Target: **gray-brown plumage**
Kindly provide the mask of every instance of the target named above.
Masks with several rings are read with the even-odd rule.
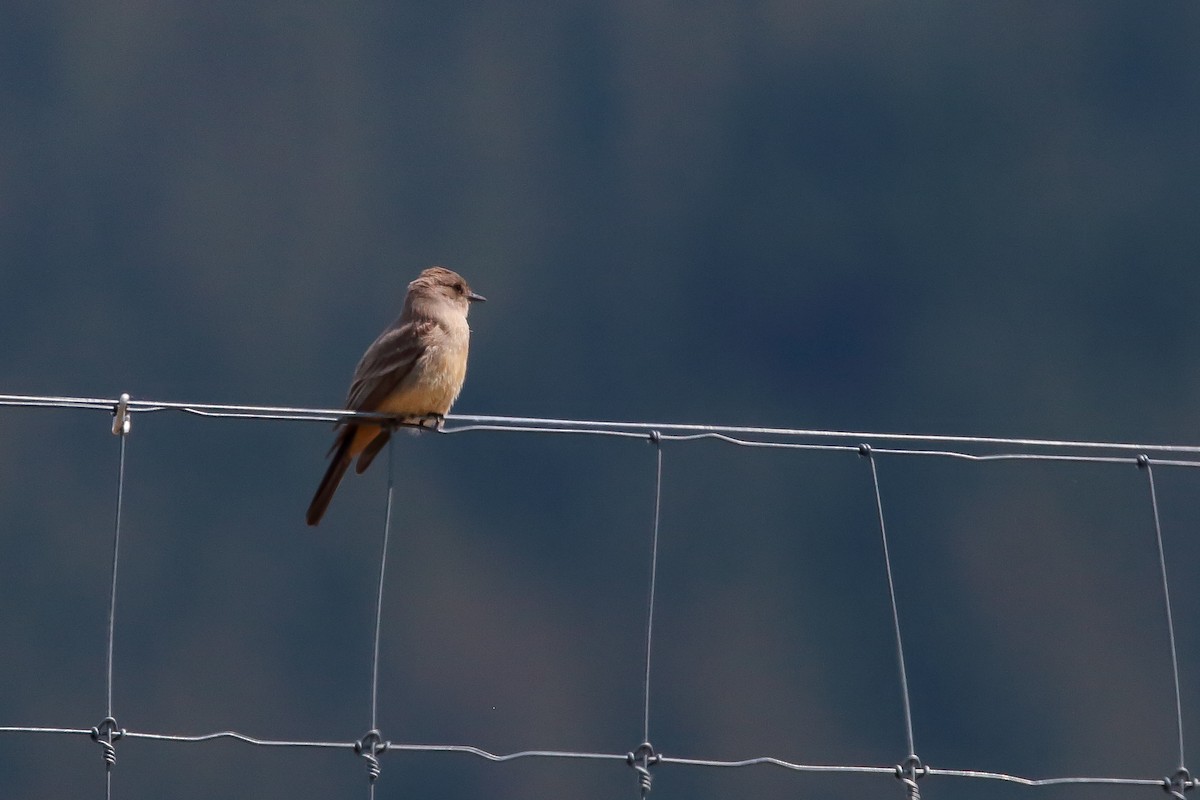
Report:
[[[356,367],[346,402],[347,409],[390,414],[405,422],[422,422],[431,418],[440,423],[460,393],[465,378],[470,334],[467,318],[470,303],[486,299],[472,291],[460,275],[442,267],[430,267],[409,284],[401,316],[371,344]],[[387,442],[391,431],[380,425],[351,422],[339,424],[340,430],[331,450],[332,459],[307,511],[307,524],[318,525],[351,462],[357,457],[356,472],[361,474]]]

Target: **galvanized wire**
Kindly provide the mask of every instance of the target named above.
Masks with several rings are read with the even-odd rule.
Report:
[[[806,764],[768,756],[736,760],[703,759],[661,755],[658,764],[721,769],[742,769],[767,766],[801,773],[847,774],[894,776],[895,766]],[[585,760],[626,762],[627,754],[580,751],[528,750],[507,753],[494,753],[476,746],[456,744],[389,743],[388,752],[462,754],[497,763],[530,759]],[[926,767],[928,776],[977,779],[1035,787],[1061,785],[1163,786],[1162,779],[1092,776],[1034,778],[1000,772]],[[221,740],[232,740],[256,747],[313,748],[354,750],[359,742],[342,741],[267,739],[232,731],[223,731],[197,735],[174,734],[125,730],[124,738],[189,744]],[[0,726],[0,733],[88,736],[90,731],[86,729],[25,726]]]
[[[112,772],[116,762],[116,751],[113,743],[122,736],[113,712],[113,676],[116,605],[119,555],[125,479],[127,438],[131,428],[131,421],[128,411],[129,396],[123,393],[113,409],[112,433],[119,438],[119,448],[111,566],[110,572],[111,576],[106,643],[106,714],[103,720],[89,732],[94,741],[101,745],[105,766],[106,799],[112,800]]]
[[[918,779],[924,776],[924,768],[916,754],[910,698],[902,639],[898,605],[877,467],[871,448],[863,444],[859,451],[869,464],[882,546],[893,626],[907,748],[907,754],[903,763],[895,768],[896,777],[905,783],[911,800],[919,800]]]
[[[120,439],[106,653],[106,718],[95,729],[0,725],[0,734],[89,736],[105,746],[107,797],[112,795],[111,775],[117,739],[196,743],[227,739],[259,747],[331,748],[353,750],[368,760],[371,798],[379,771],[378,757],[386,752],[457,753],[499,763],[521,759],[570,759],[622,761],[639,770],[643,797],[649,790],[650,764],[732,769],[771,766],[797,772],[896,776],[904,780],[915,798],[916,778],[930,776],[994,781],[1032,787],[1063,785],[1160,786],[1179,799],[1196,785],[1185,768],[1180,680],[1161,522],[1152,466],[1200,468],[1200,446],[996,437],[907,434],[672,423],[619,422],[480,415],[450,415],[440,434],[507,433],[649,438],[656,446],[655,496],[647,606],[642,719],[643,744],[633,754],[556,750],[527,750],[498,754],[467,744],[394,743],[384,740],[377,729],[380,646],[386,562],[394,496],[394,454],[389,442],[388,492],[380,557],[371,673],[371,730],[355,742],[259,738],[231,730],[194,735],[118,729],[114,718],[113,667],[117,573],[126,466],[126,441],[132,415],[171,411],[209,418],[325,422],[360,420],[400,425],[388,415],[315,408],[165,402],[145,400],[0,394],[0,407],[103,410],[114,413],[113,431]],[[1032,778],[1007,773],[926,767],[916,758],[911,708],[897,602],[875,455],[946,458],[972,462],[1029,461],[1139,465],[1146,470],[1152,505],[1172,663],[1180,766],[1175,776],[1165,779],[1091,776]],[[651,663],[663,473],[663,442],[710,441],[742,447],[787,449],[865,455],[869,461],[888,580],[908,756],[900,766],[803,764],[767,755],[735,761],[666,756],[655,753],[649,742]]]
[[[370,729],[355,745],[356,752],[368,762],[368,797],[373,800],[375,793],[375,784],[381,773],[378,755],[386,750],[388,745],[378,730],[378,694],[381,636],[386,567],[392,521],[395,486],[395,466],[394,447],[395,437],[389,434],[386,504],[379,563],[372,655]]]
[[[651,540],[650,570],[647,609],[645,652],[643,720],[643,742],[650,742],[649,730],[651,674],[651,658],[657,574],[659,530],[661,511],[663,465],[662,443],[658,437],[653,437],[656,453],[656,465],[654,511]]]
[[[659,431],[665,439],[712,438],[747,446],[785,446],[784,439],[844,440],[849,444],[831,448],[813,445],[799,445],[807,449],[836,449],[856,452],[858,443],[867,442],[882,453],[876,442],[899,442],[925,446],[889,451],[896,454],[933,455],[980,460],[1000,458],[1042,459],[1037,453],[982,454],[947,449],[944,445],[1066,451],[1078,450],[1132,453],[1128,460],[1132,463],[1141,453],[1166,453],[1200,455],[1200,445],[1163,444],[1010,437],[899,433],[660,422],[630,422],[487,415],[451,414],[445,419],[458,426],[441,429],[444,434],[474,431],[496,431],[591,434],[646,437],[653,431]],[[127,406],[131,414],[175,412],[205,417],[321,422],[351,420],[396,422],[392,416],[378,413],[304,407],[192,403],[130,399]],[[96,409],[111,412],[120,398],[98,398],[0,394],[0,406],[35,408],[59,408]],[[1200,461],[1185,460],[1176,462],[1155,459],[1156,465],[1200,466]],[[1075,458],[1071,459],[1105,462],[1110,459]],[[764,441],[746,437],[758,437],[776,441]]]
[[[1168,633],[1174,687],[1175,713],[1177,729],[1179,760],[1179,770],[1185,770],[1185,753],[1181,693],[1176,640],[1171,603],[1166,559],[1157,497],[1151,460],[1145,456],[1141,456],[1138,463],[1146,472],[1151,502],[1158,557],[1162,582],[1162,589]]]

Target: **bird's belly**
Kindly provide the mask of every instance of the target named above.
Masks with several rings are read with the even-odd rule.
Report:
[[[439,346],[428,348],[398,391],[393,393],[380,405],[379,412],[406,415],[447,414],[464,384],[466,368],[466,348]]]

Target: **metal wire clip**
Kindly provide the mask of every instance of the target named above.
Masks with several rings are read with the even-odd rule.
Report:
[[[127,393],[121,393],[118,403],[114,410],[113,415],[112,434],[119,436],[129,433],[131,425],[131,419],[128,406],[131,396]]]

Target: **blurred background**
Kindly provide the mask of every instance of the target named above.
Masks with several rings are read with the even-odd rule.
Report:
[[[1200,439],[1200,147],[1200,7],[1193,3],[1094,2],[390,3],[15,3],[0,6],[0,393],[339,407],[359,354],[398,313],[408,280],[434,262],[459,270],[490,302],[472,309],[472,361],[459,413],[1181,443]],[[1162,777],[1178,767],[1170,661],[1146,475],[1132,466],[879,460],[904,635],[918,755],[930,766],[1048,776]],[[654,488],[654,448],[636,440],[485,434],[403,437],[396,447],[397,505],[385,599],[378,721],[391,741],[625,753],[641,743],[642,646]],[[115,641],[114,714],[127,729],[187,735],[230,729],[261,738],[353,741],[369,728],[371,638],[386,469],[346,480],[319,530],[302,522],[332,435],[326,424],[207,420],[166,413],[135,417],[129,443]],[[752,451],[703,442],[666,444],[650,738],[668,756],[890,766],[906,756],[890,615],[869,470],[855,455]],[[0,409],[0,724],[91,728],[104,716],[105,639],[118,447],[105,412]],[[351,753],[127,740],[118,745],[114,797],[362,797],[367,770]],[[377,796],[636,798],[635,774],[621,763],[537,761],[493,765],[465,755],[387,754]],[[1185,732],[1200,731],[1200,602],[1187,577],[1199,557],[1197,473],[1156,470],[1179,642]],[[98,796],[104,781],[100,748],[85,738],[0,734],[0,783],[9,797]],[[653,798],[904,796],[895,779],[660,766]],[[1026,798],[1033,790],[931,777],[926,797]],[[1038,798],[1089,797],[1094,790],[1037,789]],[[1159,796],[1149,788],[1106,790],[1112,797]]]

